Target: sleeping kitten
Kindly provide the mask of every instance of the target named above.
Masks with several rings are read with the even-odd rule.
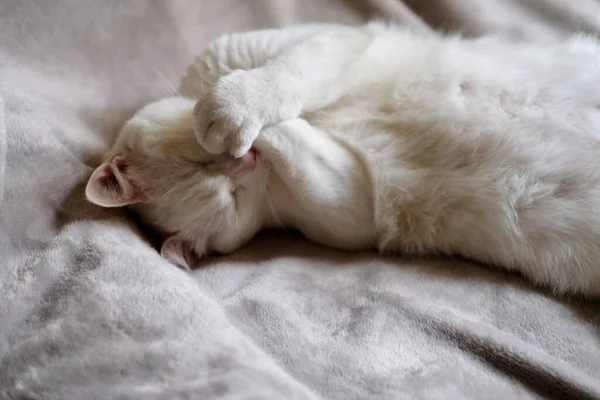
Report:
[[[185,268],[208,251],[232,252],[252,238],[262,228],[273,226],[294,227],[315,242],[345,249],[371,249],[408,254],[453,254],[516,271],[557,291],[600,296],[600,46],[596,40],[579,36],[557,43],[510,43],[494,38],[468,40],[456,37],[422,36],[376,23],[360,27],[313,25],[222,36],[188,70],[186,94],[199,100],[181,97],[163,99],[140,110],[125,126],[105,163],[91,176],[86,193],[89,200],[104,207],[130,205],[158,230],[170,234],[161,251],[165,257]]]

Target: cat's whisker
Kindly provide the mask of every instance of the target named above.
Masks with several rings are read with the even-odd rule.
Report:
[[[189,82],[189,78],[188,76],[184,76],[183,78],[183,82],[184,84],[187,88],[189,92],[189,94],[195,98],[198,98],[198,96],[194,91],[190,83]]]
[[[155,201],[164,199],[164,198],[168,196],[185,184],[187,182],[182,180],[183,181],[181,181],[172,187],[166,192],[157,198],[156,197]]]
[[[158,68],[154,67],[153,68],[155,72],[163,81],[167,86],[167,92],[165,96],[166,97],[171,97],[177,94],[178,90],[167,78]]]

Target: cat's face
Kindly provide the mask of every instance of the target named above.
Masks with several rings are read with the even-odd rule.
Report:
[[[118,138],[103,164],[95,170],[89,180],[86,190],[87,200],[104,207],[118,207],[128,205],[149,225],[167,237],[162,246],[161,253],[164,257],[184,268],[193,265],[197,258],[210,251],[230,252],[242,245],[258,228],[270,168],[254,150],[238,159],[225,154],[215,155],[208,153],[197,143],[194,133],[194,100],[177,97],[160,100],[150,104],[138,111],[123,127]],[[240,218],[241,213],[252,218]]]

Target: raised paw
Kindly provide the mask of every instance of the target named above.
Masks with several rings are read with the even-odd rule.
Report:
[[[195,121],[195,134],[199,143],[206,151],[216,154],[220,154],[229,151],[234,157],[238,158],[247,153],[263,127],[279,122],[284,119],[295,117],[299,112],[297,101],[278,89],[277,77],[270,75],[265,75],[261,69],[247,71],[237,70],[219,79],[211,92],[206,96],[198,101],[194,109]]]

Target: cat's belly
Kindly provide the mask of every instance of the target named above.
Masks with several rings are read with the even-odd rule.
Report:
[[[405,160],[389,161],[388,168],[376,170],[376,223],[381,233],[378,244],[379,249],[416,254],[440,253],[463,256],[478,261],[519,271],[539,283],[550,284],[563,290],[567,287],[576,287],[580,290],[600,293],[600,206],[600,152],[598,147],[584,144],[561,146],[562,140],[549,143],[540,140],[527,146],[518,141],[483,151],[461,161],[453,160],[451,147],[447,147],[450,160],[439,161],[433,167]]]
[[[460,255],[479,261],[517,270],[539,283],[550,283],[560,291],[568,287],[585,292],[600,294],[600,166],[600,91],[594,89],[600,79],[597,56],[581,56],[573,61],[554,58],[550,60],[525,58],[521,70],[518,60],[505,63],[510,71],[518,70],[513,79],[504,73],[502,66],[483,72],[468,68],[438,77],[447,81],[423,82],[397,87],[381,86],[376,100],[371,92],[355,93],[314,118],[314,122],[324,130],[341,132],[364,153],[375,177],[375,217],[379,249],[421,254],[442,253]],[[408,87],[417,88],[411,92],[401,92]]]
[[[576,287],[580,290],[600,292],[600,188],[600,108],[589,101],[588,93],[582,97],[575,96],[566,103],[550,101],[519,105],[519,95],[494,98],[487,102],[470,101],[469,106],[456,113],[436,112],[415,114],[399,113],[360,125],[336,127],[346,132],[354,147],[362,149],[375,178],[375,221],[378,233],[377,246],[380,250],[414,254],[440,253],[458,255],[482,262],[520,271],[538,283],[551,283],[557,288]]]

